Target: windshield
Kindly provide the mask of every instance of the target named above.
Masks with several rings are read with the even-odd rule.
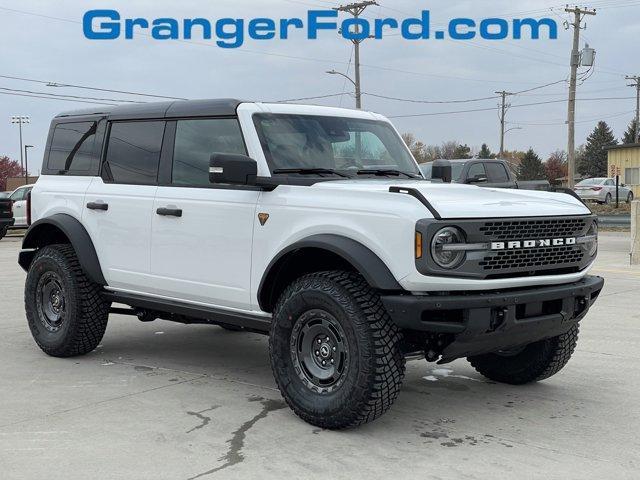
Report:
[[[253,118],[271,172],[277,174],[279,170],[289,170],[281,173],[292,173],[291,170],[321,169],[343,175],[376,174],[368,170],[386,174],[396,171],[415,176],[420,176],[418,168],[402,140],[388,123],[380,121],[335,117],[281,114],[255,114]]]
[[[464,163],[460,162],[451,162],[452,172],[452,182],[459,182],[460,178],[464,165]],[[429,163],[420,164],[420,168],[423,174],[426,179],[432,179],[432,170],[433,162],[427,162]]]
[[[592,179],[587,179],[580,182],[575,186],[578,186],[597,185],[601,184],[605,179],[603,178],[590,178]]]

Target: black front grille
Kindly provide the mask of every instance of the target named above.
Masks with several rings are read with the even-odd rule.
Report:
[[[494,221],[485,223],[479,230],[487,237],[495,241],[504,240],[524,239],[528,240],[544,238],[558,238],[579,236],[584,231],[587,221],[583,218],[554,218],[552,219],[526,220]]]
[[[584,259],[584,251],[581,247],[574,245],[569,246],[559,246],[543,248],[538,248],[498,251],[494,255],[485,257],[479,264],[484,270],[523,269],[537,270],[542,267],[547,268],[555,268],[579,264]]]

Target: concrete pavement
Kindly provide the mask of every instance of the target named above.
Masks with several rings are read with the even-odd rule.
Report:
[[[628,233],[601,233],[601,255],[594,272],[607,278],[606,288],[582,325],[578,350],[563,372],[539,384],[517,387],[489,383],[462,360],[441,367],[421,361],[409,361],[402,393],[391,411],[376,422],[354,430],[342,432],[322,431],[299,420],[283,403],[269,370],[266,338],[258,335],[228,332],[216,327],[179,325],[161,321],[146,324],[124,316],[113,315],[100,348],[85,357],[64,360],[47,357],[34,344],[26,324],[22,299],[24,275],[15,262],[20,242],[12,237],[0,241],[0,479],[154,479],[342,478],[499,479],[521,478],[570,479],[634,479],[640,477],[640,307],[640,267],[628,267]]]

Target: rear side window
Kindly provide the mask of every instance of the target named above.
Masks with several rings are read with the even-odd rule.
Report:
[[[47,164],[47,170],[57,173],[62,173],[91,174],[94,166],[94,146],[97,124],[96,122],[79,122],[77,123],[61,123],[56,126],[53,133]]]
[[[110,131],[103,171],[103,175],[107,181],[111,181],[115,183],[153,185],[157,183],[158,168],[165,126],[165,121],[138,121],[134,122],[118,122],[112,123]]]
[[[504,183],[509,181],[509,177],[507,172],[505,166],[499,163],[486,163],[485,165],[488,176],[490,182],[495,183]]]
[[[467,174],[467,178],[472,179],[472,178],[481,177],[485,177],[486,175],[485,169],[483,163],[473,163],[469,168],[469,170]]]
[[[172,184],[186,186],[210,186],[209,177],[209,160],[213,153],[241,154],[246,155],[246,151],[240,127],[237,119],[220,119],[184,120],[177,121],[173,159]]]

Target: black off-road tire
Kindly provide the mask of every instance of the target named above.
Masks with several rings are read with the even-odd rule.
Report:
[[[379,297],[359,274],[339,271],[311,273],[293,282],[280,297],[274,311],[269,344],[270,361],[276,382],[286,402],[299,417],[310,424],[327,429],[340,429],[352,427],[372,421],[387,411],[398,396],[405,371],[405,360],[400,348],[401,333],[386,311]],[[306,378],[295,342],[299,339],[300,325],[310,314],[323,319],[330,318],[337,331],[345,337],[338,348],[343,362],[336,358],[336,363],[342,365],[341,374],[332,386],[316,385]]]
[[[101,293],[102,288],[88,279],[82,269],[71,245],[62,244],[43,247],[36,254],[31,264],[27,275],[25,289],[25,307],[28,323],[35,342],[46,354],[56,357],[71,357],[85,354],[94,350],[102,339],[107,325],[110,303],[104,299]],[[51,289],[54,282],[63,299],[58,309],[59,319],[54,323],[50,318],[53,306],[44,299],[47,288]],[[48,307],[49,316],[45,313]]]
[[[495,381],[515,385],[519,385],[543,380],[552,376],[557,373],[567,364],[573,353],[577,342],[579,329],[578,325],[574,325],[570,330],[561,335],[527,345],[524,349],[515,355],[492,353],[469,357],[468,360],[477,371],[484,376]]]
[[[0,239],[1,239],[6,236],[7,232],[8,232],[8,228],[6,227],[0,227]]]

